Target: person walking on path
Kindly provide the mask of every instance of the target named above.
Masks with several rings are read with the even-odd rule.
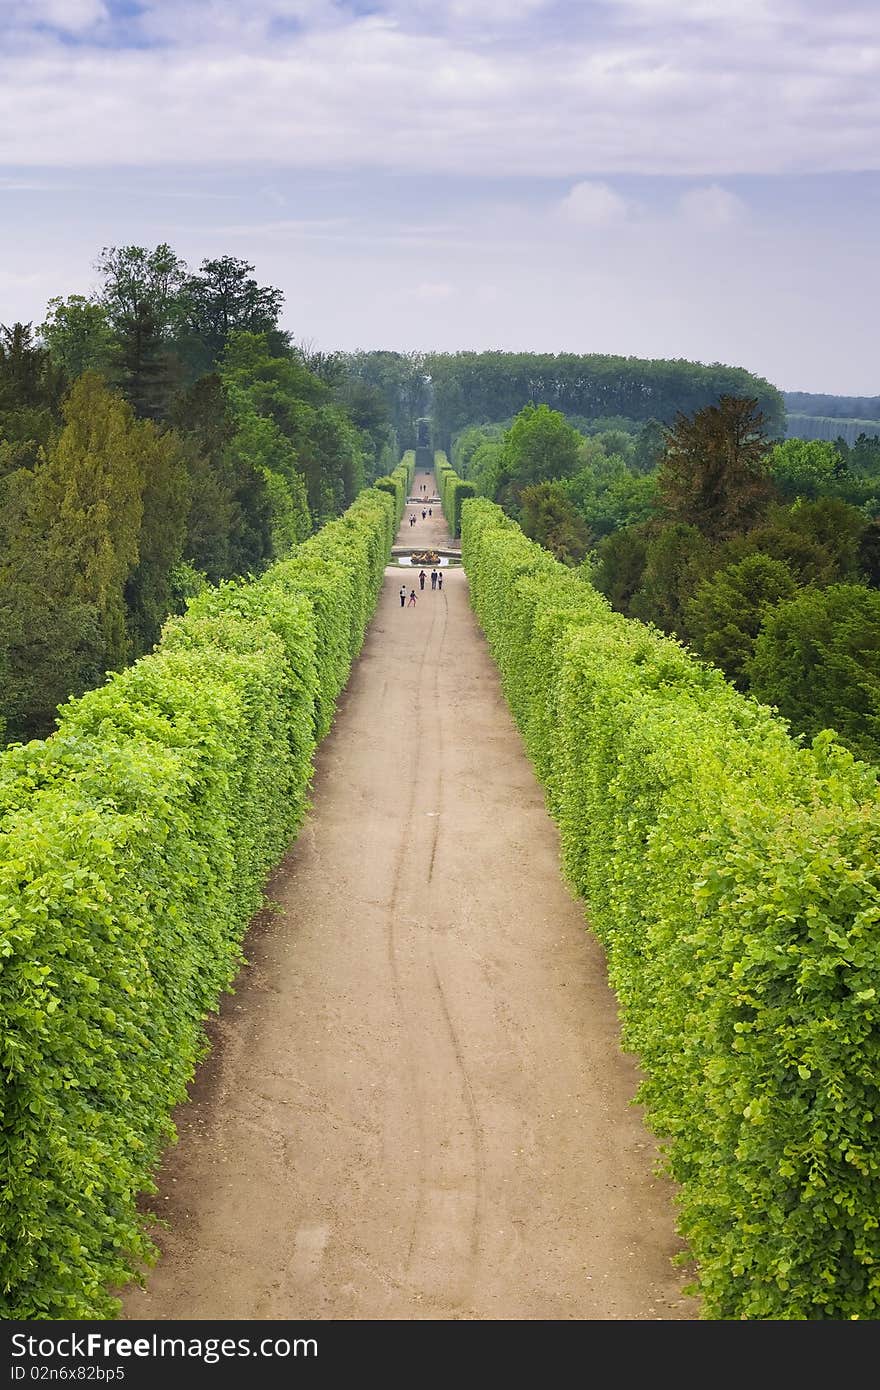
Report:
[[[432,515],[432,510],[429,506],[428,512],[428,516],[431,517]]]
[[[424,520],[426,517],[426,511],[424,508],[422,511],[422,519]]]
[[[422,570],[419,575],[419,582],[420,590],[424,590],[425,585],[426,575],[424,570]]]
[[[443,583],[443,579],[442,572],[439,572],[437,578],[437,585],[438,589],[442,590]]]
[[[405,585],[401,585],[399,592],[400,602],[400,606],[403,607],[405,606],[406,598],[406,594]]]
[[[417,600],[415,591],[414,589],[410,591],[408,606],[416,606]]]
[[[431,575],[431,584],[432,590],[436,589],[438,580],[438,575],[436,570],[432,570]]]

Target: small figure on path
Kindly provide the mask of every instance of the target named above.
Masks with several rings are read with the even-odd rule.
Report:
[[[417,602],[416,594],[414,589],[410,591],[408,606],[415,606]]]
[[[436,589],[438,580],[438,575],[436,570],[432,570],[431,575],[431,582],[432,590]]]
[[[426,512],[424,508],[422,511],[422,519],[424,520],[426,517]]]
[[[419,575],[419,581],[420,589],[424,590],[425,585],[426,575],[424,570],[422,570]]]
[[[405,585],[401,585],[399,592],[400,602],[400,606],[403,607],[405,606],[406,598],[406,594]]]
[[[443,583],[443,579],[442,572],[439,572],[437,580],[437,587],[442,590]]]
[[[432,510],[429,506],[428,512],[428,516],[431,517],[432,515]]]

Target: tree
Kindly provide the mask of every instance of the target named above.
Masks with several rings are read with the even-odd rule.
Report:
[[[518,509],[521,492],[527,486],[570,476],[576,471],[580,460],[581,436],[566,420],[563,414],[544,405],[529,404],[521,410],[504,436],[501,459],[501,471],[496,499],[512,510]]]
[[[880,518],[876,518],[867,524],[860,540],[858,557],[859,571],[871,588],[880,590]]]
[[[296,451],[272,418],[257,414],[244,399],[237,401],[233,392],[233,405],[236,411],[237,431],[227,447],[229,456],[239,469],[245,467],[263,476],[271,499],[271,541],[273,558],[281,558],[312,533],[312,523],[307,500],[305,481],[298,468]]]
[[[50,733],[53,713],[61,700],[99,682],[108,668],[119,668],[130,656],[124,586],[137,561],[143,516],[144,470],[143,435],[128,405],[108,390],[97,374],[85,373],[74,385],[63,405],[65,426],[36,472],[19,471],[4,480],[5,544],[0,555],[0,643],[5,671],[3,701],[10,737],[28,737]]]
[[[159,638],[162,625],[175,605],[175,574],[182,559],[192,495],[192,482],[187,465],[187,453],[179,436],[172,429],[160,433],[149,421],[142,421],[137,430],[141,472],[144,479],[142,521],[138,539],[138,560],[127,577],[124,588],[130,651],[135,658],[151,650]]]
[[[647,559],[648,540],[642,527],[628,527],[611,533],[602,540],[597,549],[597,564],[594,574],[595,585],[607,598],[616,611],[629,614],[633,596],[641,585]]]
[[[36,459],[36,445],[46,445],[58,422],[58,410],[64,387],[63,374],[51,360],[48,350],[35,341],[31,325],[18,322],[10,326],[0,325],[0,438],[10,443],[34,445],[28,452]]]
[[[272,532],[274,508],[264,475],[245,457],[237,456],[233,445],[239,428],[229,392],[219,375],[211,373],[177,395],[172,406],[172,422],[184,437],[192,500],[187,519],[184,558],[212,582],[260,571],[273,554]]]
[[[712,662],[742,689],[747,689],[746,667],[753,653],[756,638],[767,613],[779,603],[794,596],[796,589],[795,581],[786,564],[763,554],[755,553],[734,564],[725,567],[701,582],[685,610],[685,624],[691,643],[701,656]]]
[[[85,373],[73,386],[63,405],[65,426],[46,463],[36,475],[33,519],[45,535],[45,555],[53,587],[70,592],[99,609],[105,664],[115,670],[128,660],[128,641],[123,588],[137,561],[145,484],[144,433],[137,425],[127,404],[110,391],[97,374]]]
[[[812,737],[825,728],[835,729],[845,744],[858,756],[874,762],[880,761],[880,593],[856,584],[839,584],[822,590],[806,589],[768,613],[746,670],[755,697],[778,708],[796,731]]]
[[[783,498],[792,501],[799,497],[812,499],[829,491],[847,467],[835,445],[827,441],[790,438],[775,445],[769,455],[769,472]]]
[[[181,368],[173,352],[173,341],[182,319],[181,293],[186,277],[186,265],[164,242],[151,251],[139,246],[104,247],[95,267],[105,278],[99,301],[117,341],[113,374],[138,415],[153,419],[164,419],[171,395],[181,380]]]
[[[666,430],[666,451],[657,475],[660,497],[669,517],[694,527],[715,540],[749,529],[774,495],[767,477],[766,460],[770,444],[765,431],[765,419],[755,399],[724,396],[715,404],[696,411],[691,418],[679,411],[672,429]]]
[[[179,324],[182,309],[181,292],[187,276],[186,264],[167,243],[161,243],[151,251],[136,245],[103,248],[95,267],[104,278],[100,299],[112,328],[119,333],[145,309],[149,309],[159,335],[167,342]]]
[[[278,319],[284,300],[284,292],[269,286],[261,287],[251,274],[255,267],[244,260],[226,255],[219,258],[202,260],[199,272],[185,279],[180,288],[182,315],[187,329],[201,344],[201,364],[204,370],[211,370],[221,357],[232,334],[241,331],[256,334],[266,334],[276,329]]]
[[[88,369],[107,375],[112,367],[114,340],[105,308],[94,300],[78,295],[71,295],[66,299],[57,296],[49,300],[46,317],[39,330],[40,337],[48,348],[54,362],[60,366],[71,383]]]
[[[635,473],[643,474],[652,473],[656,470],[665,452],[666,440],[664,428],[661,422],[652,419],[645,422],[635,440],[629,465]]]
[[[544,482],[526,487],[521,494],[521,524],[525,534],[549,550],[557,560],[571,566],[579,565],[590,547],[590,532],[585,522],[561,484]]]
[[[854,579],[859,571],[859,546],[866,527],[866,519],[857,508],[838,498],[820,497],[814,501],[793,506],[790,512],[790,525],[793,531],[808,538],[823,549],[830,558],[834,578],[842,580]]]
[[[683,638],[687,636],[684,615],[686,606],[701,581],[712,568],[712,550],[707,538],[695,527],[680,522],[658,528],[647,526],[648,539],[642,582],[630,601],[630,615]]]

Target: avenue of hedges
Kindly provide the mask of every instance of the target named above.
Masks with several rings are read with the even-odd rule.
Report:
[[[168,621],[156,651],[61,710],[58,730],[49,740],[13,747],[0,758],[0,1311],[4,1319],[81,1319],[113,1316],[119,1305],[112,1292],[128,1282],[156,1255],[137,1198],[154,1189],[151,1175],[173,1132],[171,1116],[207,1047],[204,1023],[237,975],[248,921],[261,904],[265,879],[303,822],[316,745],[325,734],[374,609],[412,478],[415,457],[410,452],[392,475],[361,494],[347,512],[253,582],[224,584],[194,599],[184,616]]]
[[[828,731],[802,747],[772,711],[743,696],[673,639],[615,613],[587,581],[533,542],[494,504],[480,498],[463,502],[463,560],[475,609],[501,673],[505,693],[560,830],[565,872],[605,950],[610,980],[620,1003],[624,1043],[638,1056],[645,1079],[639,1094],[677,1188],[679,1223],[705,1317],[717,1319],[876,1319],[880,1314],[880,814],[877,769],[854,761]]]

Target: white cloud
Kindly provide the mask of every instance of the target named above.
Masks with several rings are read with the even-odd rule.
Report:
[[[29,0],[30,3],[19,5],[19,23],[46,24],[69,33],[79,33],[87,30],[108,17],[107,10],[104,0]]]
[[[619,173],[671,174],[720,179],[736,174],[875,169],[880,163],[880,45],[872,11],[851,0],[824,9],[810,0],[687,0],[634,0],[582,10],[524,0],[509,8],[454,0],[412,4],[391,0],[384,12],[365,16],[329,0],[154,0],[137,17],[100,20],[101,45],[88,43],[89,27],[106,9],[98,0],[35,0],[34,6],[18,5],[4,44],[9,53],[0,94],[0,164],[27,165],[272,163],[294,167],[547,176],[588,181]],[[54,13],[82,31],[75,46],[26,27],[25,19]]]
[[[621,222],[628,216],[627,202],[605,182],[582,181],[575,185],[559,203],[559,210],[566,219],[580,225],[594,227],[602,227]]]
[[[451,284],[444,282],[433,282],[427,281],[419,284],[414,292],[417,299],[427,302],[438,302],[447,300],[453,297],[456,289]]]
[[[741,222],[746,217],[747,209],[745,203],[736,195],[717,184],[690,190],[683,194],[679,201],[679,208],[686,221],[696,225],[711,228],[727,226]]]

